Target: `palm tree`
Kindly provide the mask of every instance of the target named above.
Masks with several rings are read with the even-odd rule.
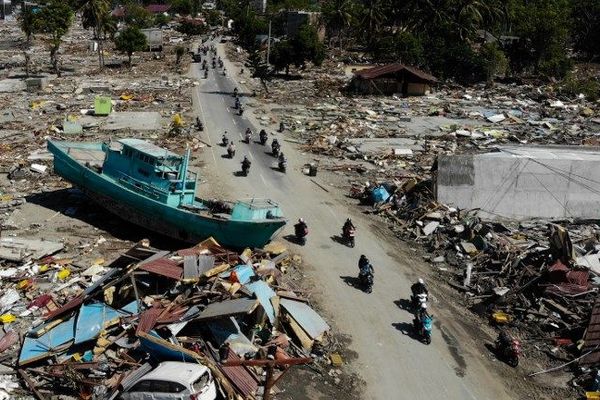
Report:
[[[103,42],[106,38],[106,34],[114,33],[113,28],[114,24],[110,13],[110,8],[111,4],[110,0],[87,0],[80,2],[82,17],[82,24],[84,29],[92,28],[94,37],[98,42],[97,52],[98,51],[99,64],[101,68],[104,66],[103,47]]]
[[[343,36],[349,37],[348,36],[354,20],[357,7],[354,0],[328,0],[323,6],[323,13],[327,21],[327,26],[331,29],[332,33],[336,34],[339,47],[341,50],[343,47]]]
[[[364,9],[363,13],[362,24],[365,29],[366,39],[368,45],[372,44],[376,34],[381,30],[382,26],[386,25],[389,8],[389,2],[386,0],[364,0]]]

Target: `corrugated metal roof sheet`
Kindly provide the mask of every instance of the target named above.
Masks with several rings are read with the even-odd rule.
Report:
[[[312,339],[317,338],[330,329],[329,325],[325,322],[321,316],[317,313],[307,304],[302,302],[284,298],[279,301],[281,305],[302,328]]]
[[[139,269],[159,275],[178,280],[182,279],[183,268],[178,265],[178,262],[164,258],[151,261],[140,266]]]
[[[123,144],[143,153],[156,158],[181,158],[183,157],[166,149],[162,148],[144,140],[133,138],[127,138],[121,139],[118,142]]]
[[[223,373],[232,383],[239,392],[246,398],[251,396],[254,397],[258,388],[258,381],[255,375],[250,372],[245,366],[224,366],[217,364]],[[232,351],[229,351],[227,361],[239,361],[241,358]]]
[[[416,68],[404,65],[405,64],[396,63],[360,70],[355,72],[355,75],[363,79],[374,79],[388,74],[392,74],[397,73],[404,70],[413,75],[423,80],[434,82],[439,81],[435,77],[427,73]]]
[[[579,364],[582,365],[592,365],[600,363],[600,297],[597,297],[590,317],[590,321],[584,337],[584,346],[582,349],[582,355],[590,351],[592,352],[590,354],[580,359]]]

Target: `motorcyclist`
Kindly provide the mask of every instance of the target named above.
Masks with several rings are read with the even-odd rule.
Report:
[[[242,116],[241,115],[243,114],[244,110],[243,106],[240,104],[238,112],[238,115]]]
[[[247,128],[245,132],[245,139],[247,143],[250,143],[252,135],[252,132],[250,128]]]
[[[344,235],[347,236],[348,236],[349,232],[353,229],[355,230],[355,227],[352,222],[350,218],[347,218],[347,219],[344,224],[342,230]]]
[[[203,126],[202,122],[199,117],[196,117],[196,123],[197,129],[202,130],[203,130]]]
[[[273,139],[271,146],[272,150],[272,151],[274,154],[279,152],[280,146],[280,145],[277,139]]]
[[[265,130],[263,129],[260,130],[259,137],[262,144],[266,143],[267,138],[267,134]]]
[[[362,275],[370,270],[372,267],[368,258],[364,255],[364,254],[360,256],[358,263],[359,270],[359,274]]]
[[[427,307],[428,307],[426,303],[422,303],[420,307],[416,312],[415,318],[417,323],[417,326],[421,328],[423,321],[425,318],[431,316],[428,314]]]
[[[236,98],[235,103],[235,108],[238,109],[240,108],[241,104],[239,98]]]
[[[510,346],[511,346],[513,338],[504,330],[501,330],[496,340],[499,346],[499,348],[504,349]]]
[[[241,163],[242,164],[242,168],[243,172],[244,170],[248,171],[251,165],[251,161],[246,157],[248,156],[244,156],[244,158]]]
[[[414,297],[417,297],[417,295],[422,294],[424,294],[423,293],[428,295],[428,290],[422,278],[419,278],[418,281],[411,286],[411,291]]]
[[[228,155],[232,158],[235,154],[235,146],[233,142],[230,142],[227,149]]]
[[[303,218],[299,218],[298,223],[297,222],[294,226],[295,230],[295,235],[300,238],[302,238],[306,236],[308,231],[308,228],[306,223]]]
[[[225,131],[222,137],[222,143],[225,147],[229,142],[229,140],[227,136],[227,131]]]
[[[286,159],[284,155],[284,153],[280,153],[278,157],[278,161],[281,163],[286,161]]]
[[[237,97],[238,95],[238,88],[236,87],[233,92],[234,96]]]

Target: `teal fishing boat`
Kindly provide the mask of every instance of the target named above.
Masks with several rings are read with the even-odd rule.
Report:
[[[203,201],[196,198],[197,175],[188,170],[189,152],[182,156],[148,142],[137,139],[122,139],[115,142],[105,143],[48,141],[48,149],[54,156],[54,169],[57,174],[77,186],[92,199],[111,212],[126,220],[172,238],[193,243],[212,237],[223,245],[237,248],[248,247],[262,247],[287,223],[278,205],[270,200],[259,199],[241,200],[234,203],[219,201]]]

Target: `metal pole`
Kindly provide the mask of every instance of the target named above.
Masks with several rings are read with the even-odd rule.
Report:
[[[267,51],[267,55],[266,60],[267,66],[269,65],[270,55],[271,34],[271,20],[269,20],[269,27],[268,36]]]

